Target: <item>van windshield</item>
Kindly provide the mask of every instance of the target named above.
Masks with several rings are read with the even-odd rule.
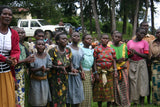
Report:
[[[39,20],[39,21],[42,26],[47,25],[51,25],[45,20]]]

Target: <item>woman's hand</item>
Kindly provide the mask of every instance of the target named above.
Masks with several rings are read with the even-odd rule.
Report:
[[[18,63],[17,62],[16,58],[12,57],[9,56],[6,60],[5,62],[10,65],[13,66],[14,66]]]

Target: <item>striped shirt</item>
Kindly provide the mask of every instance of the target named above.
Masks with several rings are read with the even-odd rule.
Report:
[[[6,34],[4,34],[0,33],[0,54],[6,57],[9,57],[10,56],[11,46],[11,33],[10,29],[8,29],[8,33]],[[6,63],[4,62],[0,62],[0,73],[9,72],[10,70],[10,66]]]

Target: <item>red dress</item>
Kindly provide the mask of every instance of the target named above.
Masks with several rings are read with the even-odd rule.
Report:
[[[96,102],[101,101],[103,102],[108,101],[112,102],[114,101],[113,84],[113,72],[109,72],[108,71],[110,69],[113,68],[113,62],[114,58],[116,58],[115,50],[114,49],[110,47],[106,47],[106,48],[101,45],[96,47],[95,46],[94,52],[94,56],[96,59],[96,64],[98,69],[97,69],[100,79],[100,81],[99,82],[95,82],[94,84],[93,91],[93,101]],[[102,75],[104,74],[103,70],[107,71],[107,74],[106,72],[105,74],[107,78],[107,83],[105,85],[103,84]]]

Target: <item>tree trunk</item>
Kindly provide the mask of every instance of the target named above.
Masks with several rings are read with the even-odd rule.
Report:
[[[95,0],[91,0],[92,2],[92,8],[95,20],[96,29],[97,31],[98,37],[100,40],[101,32],[99,22],[97,13],[95,4]]]
[[[80,4],[80,8],[81,12],[80,14],[81,18],[82,32],[83,36],[84,34],[84,24],[83,11],[83,0],[79,0]]]
[[[153,0],[150,0],[151,4],[151,32],[153,35],[155,31],[153,30],[155,29],[154,26],[154,4]]]
[[[112,31],[116,30],[116,26],[115,13],[115,0],[111,0],[111,21],[112,19],[111,23],[112,21],[111,26],[112,26],[111,31]]]
[[[146,6],[146,9],[145,14],[144,21],[147,22],[148,10],[148,2],[150,1],[146,0],[146,4],[145,2]]]
[[[123,23],[122,34],[126,34],[127,28],[127,24],[128,16],[128,12],[126,6],[127,4],[125,0],[123,10],[123,17],[124,15],[123,19]]]
[[[133,28],[132,37],[135,36],[136,32],[137,25],[137,21],[139,8],[139,0],[136,0],[136,6],[134,18],[134,23]]]
[[[90,19],[89,17],[90,26],[90,33],[92,36],[92,26],[93,28],[92,23],[92,10],[91,8],[89,12],[90,16],[89,15]],[[91,1],[89,1],[89,3],[90,9],[92,6],[91,5]]]

